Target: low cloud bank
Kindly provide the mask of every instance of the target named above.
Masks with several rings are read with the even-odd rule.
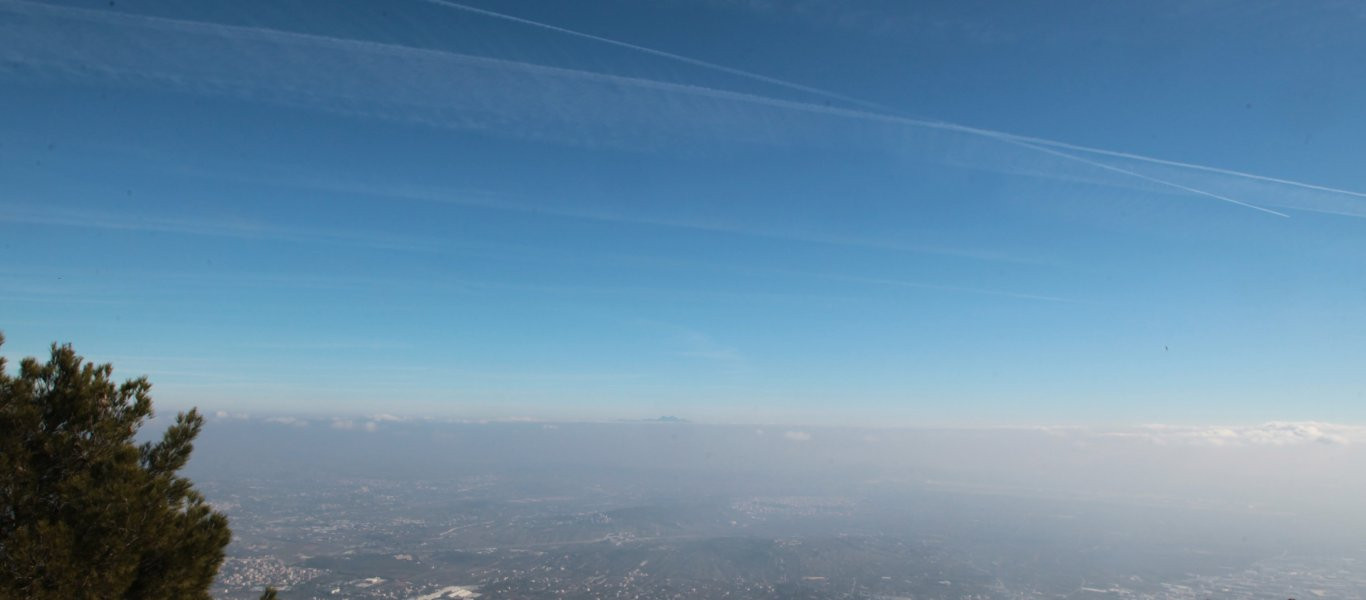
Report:
[[[1184,444],[1210,446],[1294,446],[1309,444],[1336,445],[1346,445],[1366,440],[1366,427],[1308,421],[1300,422],[1286,422],[1276,421],[1250,426],[1194,426],[1148,425],[1133,431],[1112,432],[1106,435],[1121,437],[1133,437],[1147,440],[1157,444]]]

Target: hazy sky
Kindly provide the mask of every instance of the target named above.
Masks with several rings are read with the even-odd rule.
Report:
[[[1366,13],[1357,3],[1203,2],[1050,3],[769,1],[439,2],[0,2],[0,323],[9,356],[40,354],[57,339],[127,375],[150,374],[161,405],[261,412],[432,414],[596,419],[673,414],[705,421],[1003,425],[1105,423],[1252,424],[1270,421],[1366,422],[1366,85]]]

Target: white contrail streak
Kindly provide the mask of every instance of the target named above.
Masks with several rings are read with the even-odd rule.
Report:
[[[905,114],[892,107],[839,93],[631,43],[445,0],[422,0],[429,3],[590,40],[790,89],[846,102],[867,108],[899,114]],[[967,126],[948,122],[903,117],[919,125],[983,136],[1005,141],[1020,142],[1022,146],[1042,151],[1044,146],[1213,173],[1326,192],[1366,198],[1365,193],[1233,170],[1069,143],[1065,142]],[[1193,193],[1207,196],[1284,217],[1288,215],[1201,190],[1060,152],[1047,152],[1056,156]]]
[[[1191,193],[1205,196],[1281,217],[1289,218],[1289,215],[1232,198],[1153,177],[1104,163],[1065,153],[1052,149],[1016,140],[1008,140],[1015,144],[1049,154],[1068,159],[1073,160],[1099,168],[1182,190]]]
[[[616,84],[671,93],[680,93],[804,112],[960,133],[994,140],[1041,152],[1045,147],[1206,172],[1358,198],[1366,198],[1364,193],[1212,167],[1084,146],[941,121],[902,116],[897,110],[848,96],[687,57],[455,3],[447,0],[423,0],[444,6],[580,37],[788,88],[877,109],[871,110],[848,108],[697,86],[582,71],[419,48],[258,28],[247,28],[142,16],[118,15],[84,9],[62,8],[19,0],[0,0],[0,6],[12,7],[23,12],[127,25],[134,24],[192,34],[210,34],[225,38],[298,42],[314,46],[326,44],[357,51],[425,59],[454,61],[463,65],[510,69],[550,76]],[[1072,161],[1181,190],[1260,210],[1265,210],[1237,200],[1097,161],[1091,161],[1068,152],[1044,152],[1061,159]],[[1305,209],[1358,216],[1357,212]]]
[[[551,31],[558,33],[611,45],[711,70],[741,77],[781,87],[841,101],[873,109],[894,112],[898,112],[889,106],[838,93],[711,62],[635,44],[497,12],[470,6],[447,0],[421,0],[432,4]]]
[[[996,136],[1013,139],[1020,142],[1124,159],[1206,172],[1307,189],[1317,191],[1366,198],[1366,193],[1304,182],[1273,177],[1229,169],[1178,161],[1119,151],[1105,149],[1047,139],[971,127],[944,122],[942,125],[953,130],[987,136]]]

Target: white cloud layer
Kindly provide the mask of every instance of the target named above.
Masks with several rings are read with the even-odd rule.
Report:
[[[221,420],[245,420],[250,418],[250,414],[243,412],[231,412],[219,410],[214,413],[214,418]]]
[[[375,421],[357,421],[349,419],[334,418],[331,423],[331,427],[335,429],[346,430],[362,430],[368,432],[375,432],[378,428],[378,423]]]
[[[1109,433],[1113,436],[1142,438],[1158,444],[1185,444],[1211,446],[1291,446],[1308,444],[1345,445],[1366,440],[1366,427],[1309,421],[1295,422],[1274,421],[1252,426],[1195,426],[1147,425],[1135,431]]]

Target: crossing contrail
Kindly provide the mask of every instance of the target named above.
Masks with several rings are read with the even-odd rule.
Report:
[[[1076,144],[1053,140],[941,122],[943,126],[967,133],[973,133],[989,137],[997,136],[1009,138],[1025,143],[1136,161],[1213,173],[1323,192],[1366,198],[1366,193],[1304,182],[1261,175],[1247,172],[1161,158]]]
[[[513,70],[545,77],[571,79],[710,98],[809,113],[958,133],[1012,145],[1090,167],[1281,216],[1286,215],[1250,203],[1099,160],[1093,160],[1087,156],[1115,158],[1122,161],[1139,162],[1285,186],[1354,199],[1366,197],[1359,192],[1176,161],[969,126],[941,120],[918,118],[879,104],[816,88],[654,49],[472,7],[447,0],[424,0],[438,5],[614,45],[689,64],[840,101],[819,103],[686,84],[644,79],[433,50],[259,28],[247,28],[108,13],[11,0],[0,0],[0,6],[53,17],[157,28],[182,34],[213,34],[215,38],[301,44],[310,49],[325,46],[392,57],[410,57],[416,60],[471,68]],[[32,53],[43,65],[55,60],[87,65],[110,61],[102,71],[146,72],[147,64],[128,64],[129,54],[110,56],[98,53],[98,44],[88,43],[52,48],[20,45],[19,60]],[[154,79],[188,86],[194,75],[160,68],[150,70]],[[1297,208],[1354,216],[1366,214],[1360,209],[1345,210],[1293,205]],[[263,68],[241,76],[247,81],[271,70]],[[269,84],[272,95],[289,86]],[[385,101],[394,101],[391,87]],[[477,89],[466,87],[460,93]]]
[[[880,111],[890,112],[917,125],[981,136],[1011,143],[1038,151],[1045,151],[1046,147],[1213,173],[1323,192],[1366,198],[1366,193],[1227,169],[1081,145],[1066,142],[962,125],[950,122],[908,117],[901,111],[887,105],[815,87],[632,43],[446,0],[422,0],[432,4],[590,40],[715,71]],[[1284,217],[1288,215],[1224,196],[1062,152],[1053,151],[1044,153],[1118,173]]]
[[[1076,161],[1106,170],[1137,178],[1192,193],[1216,199],[1259,211],[1282,217],[1289,218],[1289,215],[1273,210],[1207,191],[1164,180],[1104,163],[1061,152],[1054,149],[1035,145],[1017,140],[1014,142],[1019,145],[1052,155]]]
[[[899,112],[886,105],[838,93],[724,65],[584,32],[445,0],[422,0],[428,3],[497,19],[513,22],[622,48],[761,82],[793,90],[841,101],[871,109],[895,112]]]

